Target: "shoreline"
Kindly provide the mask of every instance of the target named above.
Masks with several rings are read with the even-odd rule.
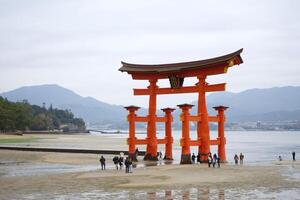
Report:
[[[114,155],[119,155],[120,153],[124,153],[124,155],[128,155],[128,151],[124,151],[120,150],[119,151],[115,150],[107,150],[89,149],[77,149],[59,148],[51,148],[43,147],[45,148],[31,147],[24,147],[10,146],[6,146],[0,145],[0,150],[5,150],[22,151],[26,151],[43,152],[47,152],[66,153],[76,153],[95,154]],[[146,155],[144,151],[139,151],[138,154],[140,156]]]
[[[264,164],[247,164],[247,158],[243,166],[236,166],[231,163],[221,164],[221,168],[208,168],[208,164],[178,165],[178,159],[171,164],[160,162],[144,162],[140,156],[139,161],[131,174],[125,174],[125,170],[117,171],[112,161],[113,155],[105,155],[108,170],[100,171],[99,155],[86,153],[65,153],[45,152],[0,150],[0,199],[43,199],[47,198],[62,199],[74,199],[78,198],[95,199],[114,199],[118,198],[125,199],[160,199],[165,198],[166,193],[171,194],[171,198],[178,199],[184,196],[206,198],[208,192],[215,199],[219,193],[230,199],[250,199],[263,199],[285,195],[283,199],[296,199],[295,197],[300,196],[300,162],[280,161],[265,162]],[[126,139],[115,136],[65,135],[40,135],[6,136],[0,136],[1,145],[9,145],[17,147],[56,148],[76,148],[81,149],[88,148],[92,149],[97,148],[119,150],[127,149]],[[174,145],[174,152],[178,152],[179,146]]]
[[[55,194],[62,195],[68,194],[71,195],[89,192],[98,194],[99,190],[111,194],[118,192],[141,193],[167,191],[188,191],[201,190],[206,187],[212,191],[221,190],[227,193],[234,189],[249,191],[263,190],[272,191],[280,191],[291,190],[300,191],[299,178],[293,179],[291,174],[286,174],[289,170],[289,168],[293,168],[293,173],[300,175],[300,161],[292,162],[286,161],[270,163],[268,166],[258,166],[222,164],[220,168],[208,168],[207,164],[199,164],[183,165],[177,164],[150,166],[142,166],[143,161],[139,162],[141,165],[133,169],[133,173],[126,174],[124,169],[117,171],[112,163],[112,156],[107,157],[107,165],[109,169],[102,171],[98,162],[98,156],[91,154],[76,154],[40,152],[23,152],[6,150],[8,151],[0,151],[0,157],[7,160],[7,164],[0,163],[0,167],[4,167],[14,170],[24,170],[25,175],[20,175],[4,176],[0,174],[0,195],[1,199],[13,199],[30,195],[36,195],[41,193],[47,196]],[[76,167],[82,167],[77,171],[57,171],[49,172],[43,171],[45,166],[48,170],[53,167],[60,169],[71,166]],[[37,170],[42,169],[43,173],[35,174],[30,174],[30,169]],[[94,168],[84,168],[89,166],[94,166]]]

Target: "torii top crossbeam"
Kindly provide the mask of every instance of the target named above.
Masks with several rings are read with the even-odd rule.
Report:
[[[242,53],[243,49],[238,50],[238,51],[222,56],[209,59],[202,60],[189,62],[185,62],[169,64],[157,64],[153,65],[137,64],[133,64],[122,62],[122,67],[118,70],[126,73],[131,74],[133,79],[148,80],[152,78],[161,79],[165,79],[171,77],[169,76],[190,77],[202,75],[212,75],[226,73],[228,68],[234,65],[238,65],[244,62],[243,61],[240,55]]]

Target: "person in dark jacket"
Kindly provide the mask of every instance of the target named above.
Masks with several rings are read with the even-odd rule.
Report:
[[[113,161],[115,165],[117,170],[118,170],[119,161],[119,157],[118,156],[114,156],[116,157],[113,157]]]
[[[162,160],[162,152],[160,150],[158,153],[159,160]]]
[[[192,162],[195,163],[195,159],[196,157],[194,153],[192,155]]]
[[[101,170],[105,170],[105,159],[102,155],[100,159],[99,159],[101,166]]]
[[[119,157],[119,168],[121,171],[123,164],[123,160],[124,162],[123,157]]]
[[[128,172],[131,173],[132,173],[133,163],[131,158],[129,158],[128,164],[129,164],[128,168]]]
[[[217,161],[217,155],[215,153],[213,156],[212,162],[214,169],[215,167],[215,165]]]
[[[220,156],[218,156],[217,159],[218,168],[220,168]]]
[[[292,155],[293,161],[296,161],[295,157],[296,153],[294,152],[292,152]]]
[[[125,159],[125,163],[124,161],[125,165],[125,173],[129,173],[129,159],[127,156]]]
[[[234,159],[236,165],[238,165],[239,158],[237,154],[235,154]]]
[[[201,163],[200,160],[200,153],[198,153],[197,158],[197,163]]]

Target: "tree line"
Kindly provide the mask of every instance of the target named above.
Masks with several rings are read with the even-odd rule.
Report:
[[[19,131],[30,130],[61,130],[67,131],[72,130],[81,131],[85,130],[85,122],[80,118],[75,118],[72,112],[68,110],[63,110],[55,108],[52,108],[52,104],[49,108],[42,107],[35,105],[30,105],[25,99],[21,102],[11,102],[4,98],[0,96],[0,131],[6,132],[9,131],[14,131],[21,130]]]

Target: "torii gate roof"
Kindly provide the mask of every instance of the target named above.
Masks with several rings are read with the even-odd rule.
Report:
[[[133,79],[149,79],[150,77],[163,78],[167,78],[170,76],[176,76],[185,77],[196,76],[200,74],[207,75],[211,75],[225,73],[227,72],[227,68],[236,65],[243,63],[243,61],[240,55],[244,49],[239,49],[238,51],[225,55],[218,57],[208,59],[189,62],[174,63],[168,64],[152,64],[154,65],[146,64],[134,64],[122,62],[122,67],[118,70],[122,72],[126,72],[132,75]]]

